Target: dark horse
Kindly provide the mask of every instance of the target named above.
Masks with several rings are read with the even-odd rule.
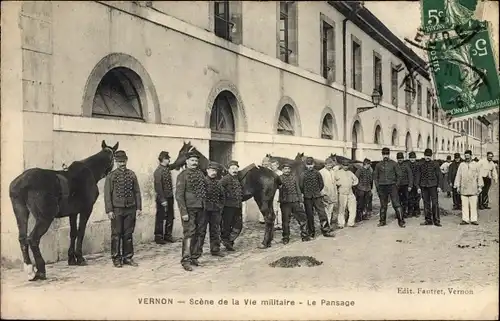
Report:
[[[275,213],[273,207],[273,200],[277,189],[280,183],[279,177],[270,169],[256,165],[252,163],[238,172],[238,177],[242,184],[243,188],[243,202],[253,198],[259,207],[260,212],[263,214],[266,224],[264,238],[262,244],[266,247],[270,246],[274,233],[274,227]],[[189,142],[184,143],[178,154],[177,159],[173,162],[172,167],[177,170],[184,166],[189,152],[195,152],[199,157],[199,167],[206,175],[206,170],[210,161]],[[221,167],[219,178],[228,171],[221,164],[217,164]]]
[[[25,267],[28,273],[32,274],[34,270],[30,258],[28,246],[30,247],[34,257],[37,271],[31,281],[42,280],[46,279],[46,273],[45,262],[42,256],[39,246],[41,238],[47,231],[55,218],[70,217],[70,246],[68,252],[68,265],[87,265],[82,253],[82,245],[87,223],[99,194],[97,183],[112,170],[114,156],[119,144],[112,147],[108,146],[103,139],[101,151],[81,161],[75,161],[65,171],[60,171],[37,168],[32,168],[25,171],[11,182],[9,189],[9,193],[19,229],[19,239]],[[29,236],[27,236],[29,212],[34,216],[36,222]],[[79,225],[77,229],[77,217],[79,213]],[[75,240],[77,241],[75,252]]]

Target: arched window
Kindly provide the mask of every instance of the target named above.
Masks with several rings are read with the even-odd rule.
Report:
[[[436,149],[432,151],[435,152],[438,150],[439,150],[438,140],[437,136],[434,141],[434,147],[429,147],[429,148],[434,149]]]
[[[446,148],[445,143],[445,139],[443,138],[441,142],[441,150],[445,150],[445,146]]]
[[[427,141],[426,148],[431,148],[432,141],[430,136],[428,136]]]
[[[405,148],[406,152],[410,152],[412,149],[412,141],[410,132],[407,132],[405,142]]]
[[[422,135],[420,134],[418,135],[417,144],[417,148],[420,148],[418,149],[422,148],[422,143],[423,143],[422,139]]]
[[[333,131],[333,119],[332,115],[328,113],[325,116],[323,119],[322,126],[321,138],[326,139],[332,139],[334,138]]]
[[[293,107],[291,105],[287,104],[282,108],[279,116],[277,130],[278,134],[285,135],[295,135],[295,115]]]
[[[448,140],[447,143],[447,151],[451,151],[450,146],[450,140]]]
[[[392,134],[391,142],[392,146],[398,146],[398,134],[396,129],[393,129]]]
[[[143,115],[142,106],[138,91],[143,89],[140,77],[133,71],[127,68],[121,67],[116,67],[107,72],[101,80],[97,88],[93,101],[92,116],[108,116],[124,118],[138,119],[143,120]]]
[[[452,149],[455,153],[456,150],[455,141],[453,141],[452,145]]]
[[[380,145],[383,143],[382,137],[382,133],[381,126],[379,125],[377,125],[375,129],[374,138],[374,143]]]

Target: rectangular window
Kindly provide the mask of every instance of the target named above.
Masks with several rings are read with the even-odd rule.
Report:
[[[430,90],[427,90],[426,104],[427,114],[427,118],[431,119],[432,116],[431,111],[431,94]]]
[[[296,64],[297,60],[297,22],[297,17],[296,2],[292,1],[280,1],[279,4],[280,8],[279,27],[279,54],[280,60],[287,63]]]
[[[334,26],[322,20],[321,22],[322,26],[321,30],[322,34],[321,53],[322,53],[321,58],[322,76],[330,81],[328,82],[333,82],[335,79],[335,30]]]
[[[404,92],[405,90],[405,107],[408,112],[411,112],[412,106],[412,96],[413,90],[411,82],[411,79],[408,77],[405,81],[405,87]]]
[[[397,109],[398,105],[398,69],[394,66],[391,63],[391,104],[395,106]]]
[[[217,36],[237,44],[241,44],[242,40],[242,22],[241,5],[241,1],[214,1],[214,29],[216,36]]]
[[[380,94],[381,87],[382,69],[382,63],[380,55],[374,51],[373,56],[373,64],[374,84],[374,89],[378,90]]]
[[[417,86],[417,112],[420,117],[422,114],[422,87],[420,83],[418,81]]]
[[[353,39],[352,42],[352,88],[358,91],[362,91],[362,56],[361,45],[357,40]]]

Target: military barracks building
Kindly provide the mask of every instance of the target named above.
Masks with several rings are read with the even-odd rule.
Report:
[[[428,73],[420,67],[417,77],[416,97],[412,102],[410,93],[399,87],[405,75],[404,65],[425,67],[425,62],[400,40],[367,9],[344,1],[326,2],[195,1],[163,2],[137,1],[27,2],[2,3],[2,254],[9,259],[20,258],[17,228],[8,195],[8,183],[25,169],[35,167],[60,169],[64,165],[98,152],[103,138],[111,146],[118,141],[129,157],[129,167],[137,173],[143,193],[143,217],[138,220],[135,241],[147,241],[153,238],[154,210],[153,174],[159,152],[167,149],[174,160],[184,140],[189,141],[211,159],[224,163],[233,157],[243,166],[253,162],[260,163],[266,153],[293,158],[299,152],[321,159],[335,153],[361,160],[365,157],[379,160],[381,147],[391,147],[392,153],[414,151],[421,157],[426,147],[434,148],[438,158],[470,148],[478,155],[485,127],[473,120],[465,124],[449,125],[441,114],[432,110],[432,91]],[[99,184],[101,192],[88,226],[84,246],[85,253],[107,250],[109,246],[109,222],[104,213],[103,180]],[[42,251],[49,262],[65,258],[69,242],[68,219],[57,219],[42,240]],[[379,107],[358,113],[358,108],[373,106],[371,94],[380,84],[384,93]],[[246,215],[247,219],[257,219],[257,209],[252,200]],[[181,233],[180,220],[177,216],[174,233]],[[469,134],[461,136],[461,129],[467,129]]]

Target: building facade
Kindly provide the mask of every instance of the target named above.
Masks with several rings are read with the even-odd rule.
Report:
[[[476,120],[452,126],[432,107],[434,98],[429,76],[422,67],[426,64],[365,8],[343,2],[291,2],[227,1],[205,2],[96,1],[92,2],[2,2],[2,72],[2,111],[2,256],[11,259],[20,258],[16,224],[8,196],[8,183],[28,167],[58,168],[97,152],[103,139],[110,145],[119,143],[129,156],[129,167],[137,173],[143,192],[144,216],[138,220],[135,238],[137,242],[153,239],[154,193],[152,177],[160,150],[167,150],[175,158],[184,141],[189,141],[210,158],[223,163],[235,158],[243,165],[260,162],[266,153],[293,158],[299,151],[319,159],[335,153],[361,160],[365,157],[379,160],[381,147],[390,147],[393,153],[414,151],[421,157],[425,148],[434,148],[438,158],[471,148],[477,155],[482,147],[481,135],[486,133],[486,127]],[[106,250],[109,246],[109,223],[106,218],[101,192],[88,226],[84,247],[86,253]],[[42,241],[42,251],[48,261],[64,259],[69,241],[68,219],[55,221]],[[401,87],[407,65],[419,66],[413,95],[409,85]],[[373,105],[371,94],[381,88],[383,95],[378,107],[359,113],[357,109]],[[246,219],[257,219],[257,210],[252,201],[246,211]],[[177,218],[174,232],[180,233],[180,222]],[[102,192],[104,180],[99,185]]]

